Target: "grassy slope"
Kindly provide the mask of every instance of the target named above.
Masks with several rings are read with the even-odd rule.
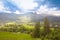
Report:
[[[37,40],[39,39],[30,38],[32,37],[28,34],[20,33],[14,33],[4,32],[0,32],[0,40]]]

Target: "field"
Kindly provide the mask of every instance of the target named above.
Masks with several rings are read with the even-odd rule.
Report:
[[[5,32],[0,32],[0,40],[39,40],[41,39],[30,38],[32,37],[28,34],[21,33],[17,33]]]

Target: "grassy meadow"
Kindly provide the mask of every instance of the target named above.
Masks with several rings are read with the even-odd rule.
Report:
[[[16,33],[4,32],[0,32],[0,40],[35,40],[34,38],[30,38],[32,37],[28,34],[20,33]]]

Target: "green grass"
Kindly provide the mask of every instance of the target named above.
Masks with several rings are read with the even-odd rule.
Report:
[[[28,34],[20,33],[16,33],[4,32],[0,32],[0,40],[39,40],[41,39],[30,38],[32,37]]]

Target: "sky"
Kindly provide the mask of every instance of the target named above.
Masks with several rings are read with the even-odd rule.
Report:
[[[23,14],[29,12],[37,12],[37,14],[45,13],[46,14],[50,14],[58,16],[60,16],[60,0],[0,0],[0,12],[13,13],[19,14]]]

